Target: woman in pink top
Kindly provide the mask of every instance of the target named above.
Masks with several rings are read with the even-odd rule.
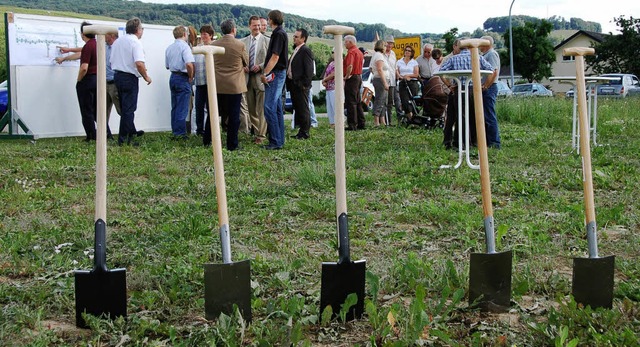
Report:
[[[332,55],[326,68],[322,82],[323,85],[326,89],[326,102],[327,114],[329,119],[330,127],[333,128],[335,127],[335,64],[333,56],[334,52],[332,50]]]

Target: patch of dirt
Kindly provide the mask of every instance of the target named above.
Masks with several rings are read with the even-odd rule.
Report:
[[[618,241],[626,238],[626,236],[629,232],[629,230],[623,226],[619,225],[612,225],[601,231],[604,237],[609,241]]]
[[[58,336],[65,339],[70,339],[85,338],[91,336],[91,330],[87,329],[81,329],[70,323],[51,320],[45,320],[40,323],[40,328],[36,331],[32,331],[33,334],[36,335],[41,331],[53,330],[56,334]]]

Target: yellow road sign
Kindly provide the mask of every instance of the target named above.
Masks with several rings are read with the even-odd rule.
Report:
[[[395,53],[398,60],[404,56],[404,51],[405,47],[410,46],[414,49],[415,53],[414,58],[418,57],[421,53],[421,40],[420,36],[413,36],[409,37],[399,37],[401,38],[396,37],[394,40],[394,47],[393,49]]]

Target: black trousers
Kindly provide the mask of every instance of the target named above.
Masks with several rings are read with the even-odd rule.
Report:
[[[448,95],[447,114],[444,129],[444,135],[443,144],[448,147],[451,146],[456,147],[460,145],[458,142],[458,132],[462,129],[462,141],[465,142],[465,126],[464,122],[465,116],[465,93],[462,94],[461,105],[458,105],[457,90],[453,92]],[[470,141],[474,146],[477,142],[475,119],[475,109],[473,104],[474,100],[470,94],[469,101],[469,119]],[[458,124],[458,108],[461,107],[463,124]]]
[[[242,94],[217,94],[217,98],[219,109],[219,114],[223,120],[227,119],[228,123],[227,128],[227,138],[226,145],[227,149],[232,151],[238,149],[238,132],[240,124],[240,109],[242,97]],[[211,113],[207,119],[204,127],[203,142],[204,145],[210,145],[212,140],[211,127],[212,116]],[[217,118],[212,121],[219,121]]]
[[[310,88],[301,87],[297,86],[292,82],[288,83],[291,87],[290,91],[291,97],[292,102],[295,113],[295,123],[299,128],[299,133],[309,135],[310,127],[309,92]]]
[[[96,85],[97,78],[95,74],[85,75],[83,79],[76,83],[76,91],[81,114],[82,124],[86,134],[86,139],[96,139],[96,103],[97,83]]]
[[[345,92],[345,106],[347,113],[347,117],[348,127],[354,129],[364,129],[365,123],[364,113],[362,107],[360,90],[362,83],[361,75],[352,75],[351,78],[347,79],[344,86]],[[340,107],[338,104],[336,107]]]

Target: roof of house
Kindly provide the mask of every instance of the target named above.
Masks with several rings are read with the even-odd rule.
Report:
[[[595,41],[599,43],[603,41],[606,36],[606,34],[595,32],[582,30],[578,30],[572,35],[565,39],[553,48],[556,50],[560,48],[573,39],[579,35],[584,35]]]

